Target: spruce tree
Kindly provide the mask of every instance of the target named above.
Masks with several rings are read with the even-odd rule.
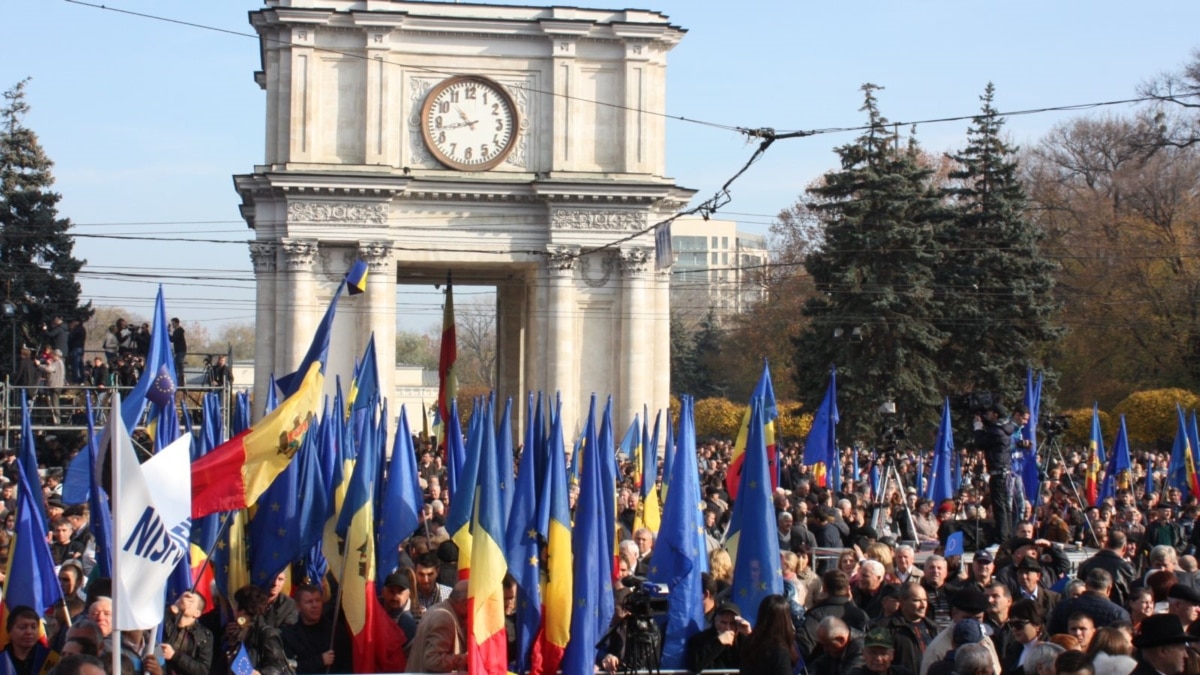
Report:
[[[1021,400],[1027,367],[1043,368],[1044,349],[1063,335],[1063,330],[1053,322],[1058,306],[1052,296],[1056,265],[1041,254],[1039,246],[1045,235],[1028,217],[1027,195],[1019,176],[1015,151],[1001,136],[1004,121],[993,106],[994,86],[989,82],[983,96],[981,113],[969,128],[967,147],[950,157],[956,164],[944,193],[954,215],[941,232],[946,260],[939,266],[938,290],[944,310],[938,326],[950,336],[939,358],[944,371],[953,375],[952,388],[983,390],[1004,395],[1009,403]]]
[[[38,340],[41,326],[59,315],[66,321],[73,319],[86,320],[91,314],[91,304],[80,306],[81,289],[74,277],[85,262],[72,257],[74,240],[68,233],[71,226],[69,219],[58,217],[57,205],[62,196],[53,191],[52,161],[46,156],[35,133],[22,123],[30,108],[25,99],[26,79],[3,94],[6,103],[0,110],[0,276],[2,299],[12,305],[16,315],[0,322],[0,350],[11,350],[14,329],[18,331],[16,343],[32,345]],[[10,356],[0,361],[11,367]]]
[[[725,396],[727,388],[720,375],[722,356],[723,332],[714,308],[710,308],[701,322],[694,337],[694,378],[692,384],[693,388],[690,393],[698,399]]]
[[[935,359],[946,337],[935,325],[938,309],[933,284],[939,254],[935,228],[945,212],[930,182],[932,171],[920,164],[915,140],[899,148],[897,135],[888,131],[886,119],[880,114],[875,95],[877,85],[863,85],[869,128],[853,142],[837,149],[842,168],[825,174],[821,184],[808,190],[809,206],[824,227],[824,240],[805,260],[817,292],[802,309],[811,325],[796,339],[796,382],[808,410],[815,410],[827,386],[830,363],[838,365],[838,400],[841,416],[840,439],[873,441],[883,422],[877,411],[884,400],[893,400],[909,426],[936,419],[942,377]],[[850,341],[856,327],[861,330],[861,340]]]

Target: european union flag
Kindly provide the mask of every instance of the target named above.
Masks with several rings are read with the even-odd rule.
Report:
[[[231,672],[235,675],[253,675],[254,669],[244,644],[242,644],[239,649],[237,654],[230,667]]]
[[[762,599],[768,595],[783,593],[783,585],[777,534],[763,428],[763,405],[761,399],[754,397],[751,403],[751,418],[741,480],[732,518],[732,526],[737,528],[736,555],[734,559],[734,574],[731,599],[744,610],[746,618],[753,623]]]
[[[356,260],[346,276],[345,281],[347,286],[348,294],[352,296],[365,292],[366,288],[368,273],[368,266],[363,260]]]
[[[703,512],[696,507],[701,501],[696,454],[693,399],[686,395],[682,401],[680,432],[681,451],[673,468],[672,486],[665,504],[649,576],[650,581],[664,583],[671,589],[661,664],[664,669],[686,669],[684,646],[689,637],[703,629],[704,615],[701,574],[707,571],[707,554]]]
[[[387,475],[386,486],[377,528],[378,546],[377,576],[385,576],[395,569],[399,544],[419,527],[419,512],[423,507],[423,497],[419,483],[415,452],[407,416],[406,406],[402,404]]]
[[[505,536],[505,556],[510,571],[517,583],[516,627],[518,648],[513,672],[527,672],[529,665],[529,653],[541,622],[541,603],[539,564],[538,499],[537,469],[536,464],[539,460],[537,448],[533,397],[530,393],[527,407],[525,440]]]
[[[600,453],[594,451],[599,447],[595,419],[595,398],[593,394],[585,434],[585,445],[591,450],[589,459],[582,464],[575,522],[572,532],[572,550],[574,557],[574,598],[570,632],[571,638],[566,647],[562,668],[563,675],[591,675],[595,670],[596,642],[607,628],[612,614],[611,609],[605,610],[602,597],[607,594],[610,607],[612,602],[611,583],[608,568],[612,550],[606,550],[608,538],[605,530],[611,530],[612,521],[604,521],[603,476],[602,461],[594,461]]]

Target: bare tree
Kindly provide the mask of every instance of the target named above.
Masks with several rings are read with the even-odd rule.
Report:
[[[495,386],[497,365],[496,301],[494,296],[484,296],[455,304],[455,322],[457,342],[457,370],[460,386],[482,386],[492,390]]]

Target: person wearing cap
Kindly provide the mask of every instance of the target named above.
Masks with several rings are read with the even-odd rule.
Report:
[[[980,644],[984,638],[983,626],[977,619],[967,618],[958,621],[951,629],[951,648],[942,659],[932,664],[927,672],[928,675],[952,675],[954,671],[954,663],[956,652],[959,648],[969,644]]]
[[[695,672],[712,669],[733,670],[741,669],[740,655],[745,636],[750,635],[750,624],[740,616],[740,610],[736,604],[726,601],[715,607],[710,626],[687,639],[685,650],[685,655],[688,671]]]
[[[995,565],[993,556],[988,550],[978,550],[973,557],[967,573],[967,579],[959,586],[973,585],[982,590],[987,588],[994,580]]]
[[[984,453],[985,465],[989,474],[989,501],[998,543],[1002,543],[1009,538],[1012,528],[1011,495],[1007,493],[1007,480],[1011,470],[1011,438],[1016,428],[1007,418],[1007,412],[1000,403],[995,403],[975,417],[973,426],[975,447]]]
[[[1193,635],[1200,630],[1200,625],[1197,621],[1200,617],[1200,592],[1189,586],[1177,583],[1168,592],[1168,613],[1174,615],[1179,618],[1185,632]]]
[[[1016,598],[1020,596],[1021,589],[1017,566],[1024,558],[1031,558],[1039,563],[1044,572],[1039,582],[1042,588],[1049,589],[1054,581],[1068,573],[1071,567],[1071,562],[1062,549],[1046,540],[1023,537],[1015,537],[1004,544],[1003,550],[1011,551],[1011,560],[996,572],[996,577],[1008,585]]]
[[[411,592],[413,585],[413,571],[408,568],[401,568],[386,577],[380,597],[381,604],[390,618],[397,623],[404,632],[408,640],[412,639],[416,631],[417,623],[411,611]]]
[[[285,652],[289,660],[295,662],[295,672],[299,675],[321,673],[351,673],[352,644],[345,622],[337,621],[336,633],[332,615],[324,610],[323,594],[320,587],[312,585],[302,585],[295,590],[295,599],[299,609],[299,621],[283,628],[282,637]],[[332,636],[333,647],[329,648]]]
[[[1187,645],[1197,639],[1186,633],[1178,617],[1172,614],[1162,614],[1149,617],[1143,622],[1142,630],[1133,638],[1133,645],[1138,651],[1138,665],[1130,675],[1180,675],[1184,672],[1188,652]]]
[[[852,670],[850,675],[915,675],[913,672],[902,666],[894,663],[895,653],[893,638],[889,631],[884,628],[873,628],[866,635],[863,641],[863,655],[864,665]]]
[[[949,625],[936,634],[928,644],[920,661],[920,675],[926,675],[933,664],[941,660],[953,647],[953,631],[958,624],[965,619],[973,619],[982,625],[988,609],[988,601],[984,592],[973,586],[965,586],[950,596],[951,605]],[[1000,661],[994,644],[990,638],[985,635],[980,643],[992,654],[996,675],[1000,675]]]
[[[1044,587],[1041,582],[1043,576],[1042,567],[1036,558],[1027,555],[1015,566],[1018,588],[1014,596],[1033,600],[1039,604],[1045,614],[1049,615],[1050,611],[1058,602],[1060,598],[1059,594]]]
[[[1137,577],[1132,564],[1124,558],[1123,554],[1128,542],[1127,534],[1120,530],[1115,529],[1110,531],[1104,544],[1104,548],[1080,564],[1077,573],[1078,578],[1086,579],[1092,570],[1100,569],[1109,573],[1113,580],[1111,600],[1123,606]]]
[[[1049,614],[1048,629],[1051,634],[1064,633],[1067,629],[1067,621],[1070,616],[1077,613],[1083,613],[1091,616],[1096,626],[1105,626],[1120,622],[1131,622],[1130,615],[1124,608],[1110,600],[1113,587],[1112,576],[1103,569],[1097,568],[1090,571],[1084,582],[1084,592],[1076,598],[1069,600],[1060,600]],[[1191,597],[1200,605],[1200,592],[1189,588]],[[1184,587],[1179,592],[1184,593]]]

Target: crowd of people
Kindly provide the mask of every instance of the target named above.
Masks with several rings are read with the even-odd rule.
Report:
[[[1186,647],[1200,636],[1200,573],[1195,556],[1200,539],[1195,498],[1143,477],[1096,506],[1084,503],[1082,480],[1088,458],[1082,449],[1068,449],[1047,460],[1039,494],[1012,511],[1007,528],[997,523],[985,450],[961,449],[962,480],[953,498],[937,503],[921,497],[915,448],[896,448],[894,462],[902,481],[871,480],[876,458],[847,449],[840,492],[831,490],[803,459],[800,443],[781,443],[777,450],[778,484],[773,493],[783,592],[766,598],[758,607],[742,607],[731,593],[734,569],[725,538],[733,505],[725,486],[734,447],[728,441],[708,441],[697,448],[709,565],[703,584],[704,628],[685,645],[688,670],[728,669],[782,675],[804,668],[812,675],[1011,675],[1104,675],[1200,673],[1200,654]],[[281,575],[265,587],[245,586],[226,601],[198,591],[172,599],[160,642],[150,633],[122,633],[120,646],[111,645],[111,581],[93,575],[95,553],[87,506],[62,504],[62,469],[84,442],[66,432],[37,438],[49,528],[47,536],[65,600],[42,617],[19,608],[9,612],[7,656],[16,675],[35,675],[50,648],[59,655],[58,675],[99,675],[119,648],[125,675],[227,675],[236,650],[244,646],[259,675],[351,671],[350,636],[325,580]],[[458,552],[445,527],[451,498],[441,454],[417,438],[419,479],[425,498],[421,527],[397,550],[394,562],[379,571],[379,604],[404,635],[409,672],[449,672],[466,668],[467,587],[457,579]],[[623,460],[617,499],[617,577],[642,577],[653,564],[656,533],[645,527],[633,461]],[[596,669],[611,672],[653,667],[656,658],[621,630],[613,630],[596,651]],[[9,450],[0,461],[0,554],[6,557],[13,526],[16,453]],[[504,590],[511,659],[516,660],[516,582],[507,577]],[[615,583],[616,629],[629,617],[630,591]],[[29,637],[28,623],[46,619],[49,649]],[[960,532],[963,554],[946,555],[948,542]],[[1161,458],[1154,452],[1136,455],[1144,470]]]

